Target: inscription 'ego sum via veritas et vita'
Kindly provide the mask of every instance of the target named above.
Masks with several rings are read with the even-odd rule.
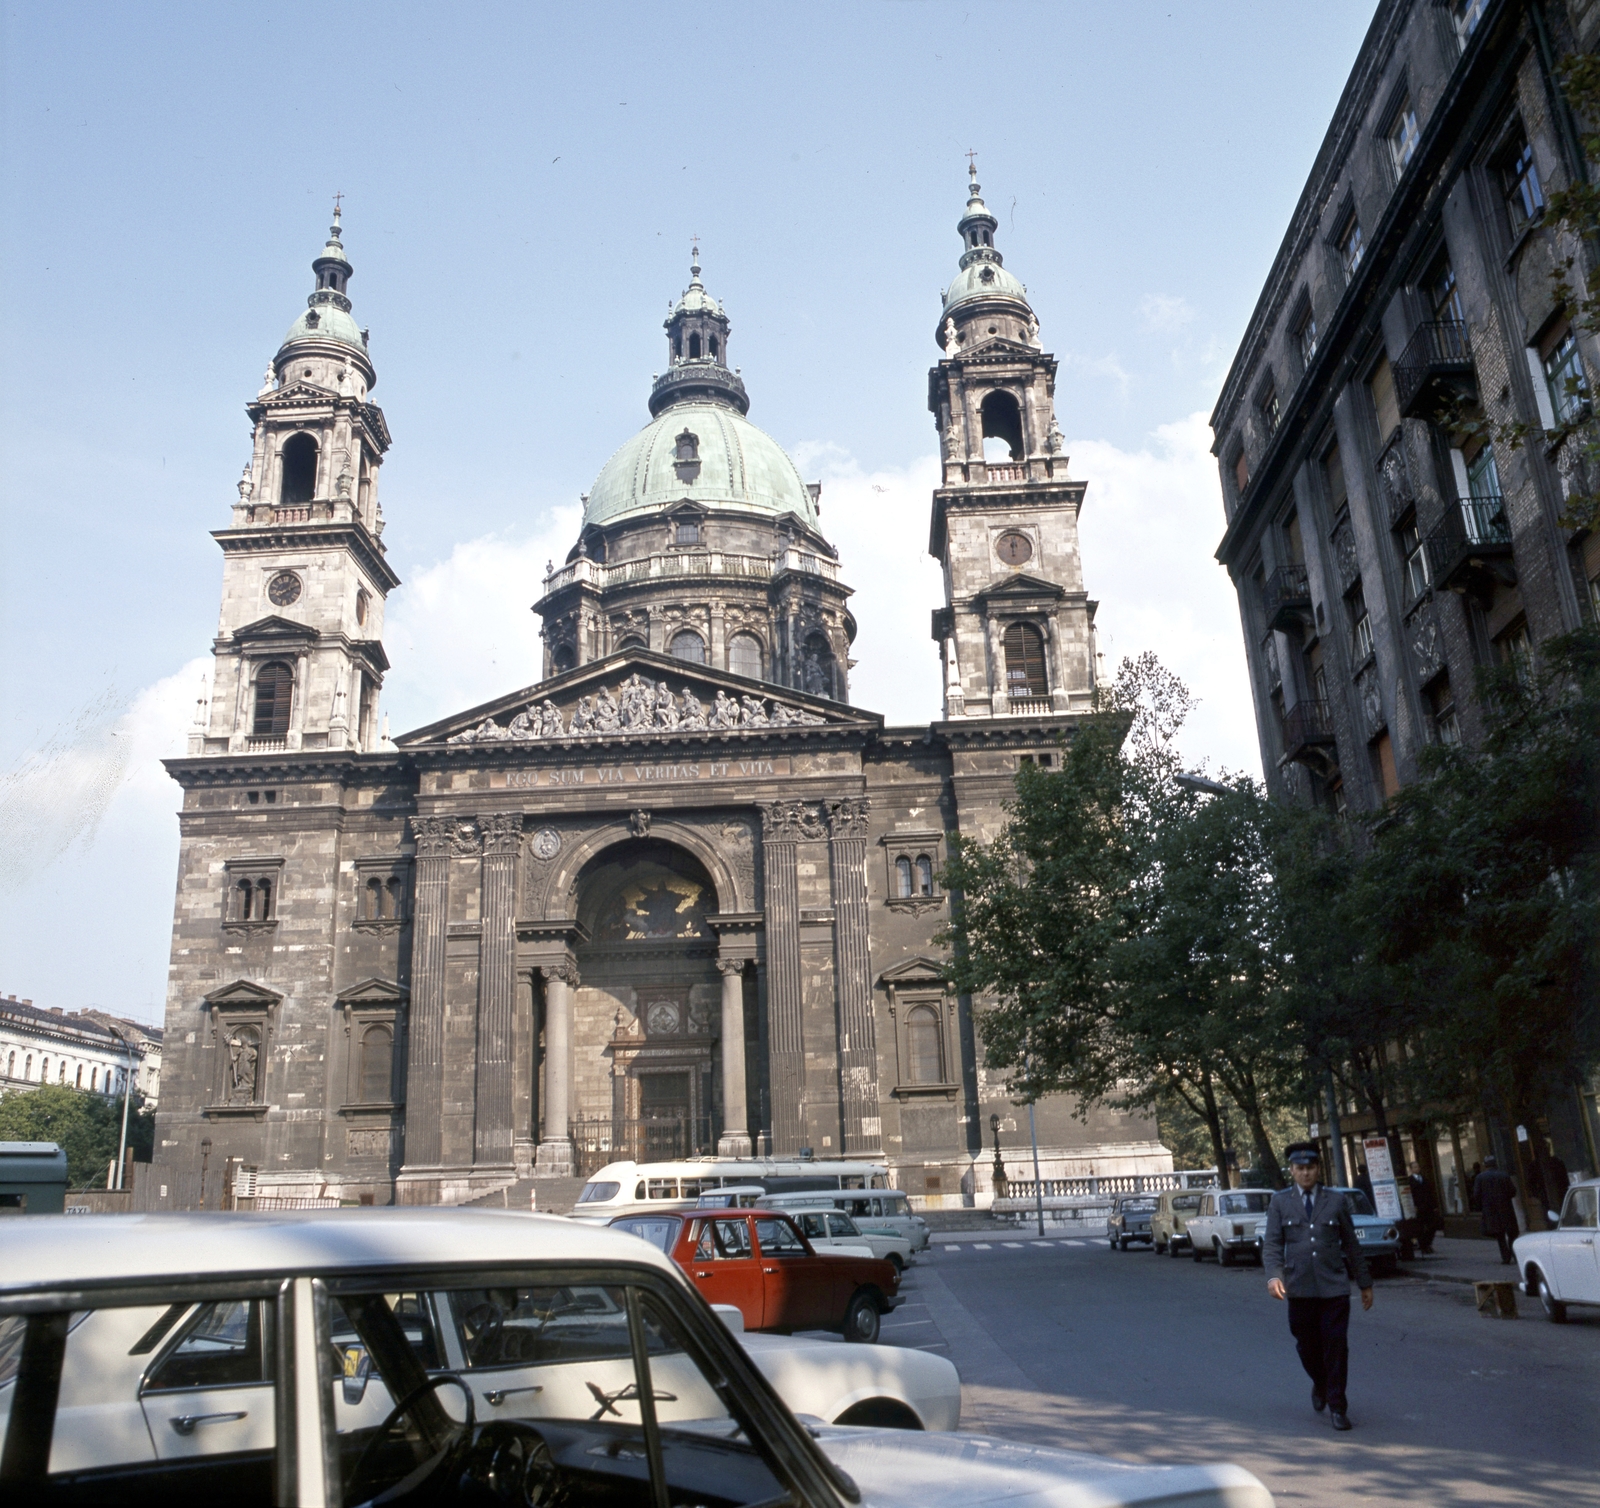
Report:
[[[785,756],[766,759],[712,759],[570,767],[536,770],[491,771],[489,781],[491,788],[523,789],[553,787],[584,787],[766,778],[791,774],[791,759]]]

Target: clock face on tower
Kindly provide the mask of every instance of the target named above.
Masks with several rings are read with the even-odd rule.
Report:
[[[268,584],[267,593],[270,602],[274,605],[282,607],[291,605],[299,599],[302,589],[300,578],[293,571],[281,571],[272,577]]]
[[[1033,544],[1026,534],[1015,531],[1009,531],[999,536],[996,542],[996,552],[1003,563],[1012,567],[1019,567],[1031,559],[1033,552]]]

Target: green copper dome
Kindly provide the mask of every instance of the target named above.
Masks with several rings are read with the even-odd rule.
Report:
[[[1026,288],[1017,278],[1003,267],[997,260],[976,262],[962,269],[950,285],[944,296],[944,309],[947,313],[958,304],[977,298],[1006,297],[1027,304]]]
[[[811,529],[819,528],[814,503],[796,466],[779,444],[726,403],[689,401],[674,403],[623,445],[605,465],[586,498],[584,524],[602,524],[663,508],[689,498],[709,506],[776,515],[792,511]]]
[[[367,349],[356,321],[349,312],[330,303],[314,305],[301,315],[290,328],[283,342],[285,346],[295,342],[310,339],[329,339],[349,345],[365,354]]]

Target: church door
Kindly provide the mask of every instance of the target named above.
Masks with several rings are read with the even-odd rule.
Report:
[[[688,1072],[653,1072],[640,1075],[641,1161],[663,1161],[690,1156],[691,1102],[690,1076]]]

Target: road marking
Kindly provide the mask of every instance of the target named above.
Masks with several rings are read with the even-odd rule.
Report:
[[[950,1252],[959,1252],[964,1248],[959,1244],[950,1243],[942,1245],[941,1249]]]
[[[880,1327],[886,1329],[891,1328],[895,1329],[912,1328],[922,1326],[930,1326],[935,1323],[931,1319],[920,1321],[891,1321]]]
[[[991,1249],[991,1246],[987,1243],[974,1243],[974,1249],[979,1250],[986,1251]]]
[[[1023,1243],[1006,1242],[1002,1245],[1008,1249],[1023,1249]]]
[[[1050,1247],[1052,1243],[1046,1240],[1033,1240],[1030,1244],[1036,1247]]]
[[[1068,1246],[1079,1247],[1083,1247],[1086,1243],[1080,1240],[1068,1240],[1062,1243]]]

